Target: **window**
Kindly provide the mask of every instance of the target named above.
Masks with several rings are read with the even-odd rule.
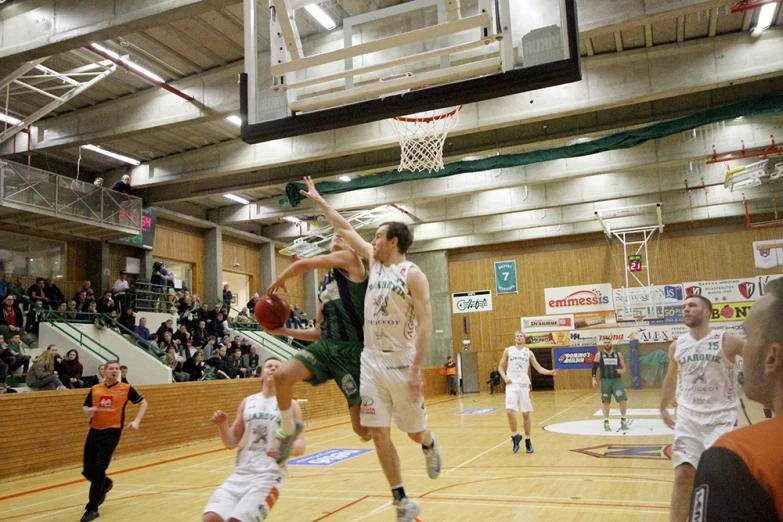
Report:
[[[24,276],[64,278],[67,272],[67,243],[60,241],[30,236],[6,231],[1,231],[0,236],[0,273],[8,273],[18,276]]]

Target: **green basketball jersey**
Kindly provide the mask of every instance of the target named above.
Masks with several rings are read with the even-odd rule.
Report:
[[[364,304],[367,282],[366,277],[361,283],[354,282],[347,278],[339,269],[333,268],[328,272],[319,289],[319,300],[322,304],[323,321],[320,326],[322,335],[329,339],[346,342],[356,342],[363,343]]]
[[[619,353],[614,349],[610,355],[605,351],[601,353],[600,367],[602,379],[617,379],[623,377],[616,371],[620,368]]]

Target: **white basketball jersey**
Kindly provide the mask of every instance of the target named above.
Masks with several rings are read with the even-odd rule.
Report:
[[[529,368],[531,352],[528,348],[524,347],[520,349],[514,346],[508,348],[508,364],[506,374],[511,380],[513,385],[530,386],[531,382],[529,376]]]
[[[415,349],[418,326],[410,293],[407,286],[407,277],[411,268],[415,266],[412,262],[404,261],[398,264],[387,266],[380,262],[375,262],[370,271],[364,311],[365,319],[364,333],[365,349],[373,349],[383,351],[403,351]]]
[[[679,406],[698,413],[715,413],[735,409],[739,404],[739,391],[736,378],[736,366],[728,360],[723,350],[723,336],[725,332],[712,331],[702,339],[697,341],[688,333],[678,337],[674,357],[678,364],[677,401]]]
[[[280,414],[275,396],[266,399],[261,392],[246,399],[243,417],[245,425],[244,435],[238,446],[239,450],[236,457],[234,473],[240,473],[255,474],[273,471],[283,472],[277,464],[274,457],[267,454],[278,448],[279,442],[276,433],[281,424]]]

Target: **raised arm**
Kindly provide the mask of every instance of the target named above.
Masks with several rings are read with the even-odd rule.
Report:
[[[211,418],[211,422],[217,426],[222,440],[227,449],[235,449],[243,437],[245,428],[244,421],[244,411],[246,399],[243,399],[238,408],[237,415],[232,426],[228,426],[228,415],[224,412],[220,410],[215,411]]]
[[[348,271],[351,267],[352,261],[357,258],[353,252],[345,250],[340,250],[328,254],[316,256],[311,258],[297,260],[286,268],[268,288],[266,293],[271,293],[279,289],[287,291],[285,284],[287,280],[311,270],[339,268]]]
[[[661,416],[665,424],[672,429],[674,429],[675,423],[669,414],[668,409],[675,399],[678,369],[678,365],[674,357],[677,341],[673,341],[669,348],[669,363],[666,375],[662,387],[660,409]]]
[[[311,178],[308,176],[303,179],[308,191],[302,190],[301,193],[320,207],[326,218],[334,228],[335,232],[340,234],[356,252],[360,256],[368,261],[372,261],[372,248],[371,244],[365,241],[341,215],[328,204],[318,192]]]
[[[530,355],[530,361],[533,366],[540,374],[554,376],[557,372],[557,370],[548,370],[542,367],[538,362],[533,352],[531,350]]]

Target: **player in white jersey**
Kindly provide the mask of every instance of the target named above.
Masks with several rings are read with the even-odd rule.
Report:
[[[217,426],[224,445],[229,449],[239,447],[233,472],[223,484],[214,492],[204,510],[201,522],[257,522],[266,518],[278,498],[287,474],[285,466],[278,465],[275,460],[276,450],[279,444],[276,433],[282,423],[274,389],[274,372],[282,365],[279,359],[272,357],[264,361],[261,374],[262,392],[245,398],[240,404],[233,425],[229,427],[227,414],[219,410],[212,415],[211,422]],[[294,444],[292,455],[302,455],[305,447],[304,437],[301,433]],[[291,407],[295,419],[301,421],[301,411],[296,401],[292,401]]]
[[[504,351],[498,367],[499,373],[506,383],[506,409],[514,453],[518,452],[522,437],[518,432],[516,412],[522,413],[526,452],[531,454],[533,450],[531,438],[531,413],[533,409],[530,397],[531,385],[529,374],[529,368],[531,364],[540,373],[546,375],[555,375],[557,370],[547,370],[538,363],[533,352],[524,346],[525,342],[525,333],[522,330],[515,332],[515,346],[507,347]]]
[[[372,243],[367,243],[340,214],[330,207],[318,193],[311,179],[307,177],[304,182],[308,190],[301,193],[319,206],[337,233],[347,241],[357,254],[369,261],[369,279],[365,302],[364,325],[364,348],[361,358],[360,390],[362,398],[360,413],[362,425],[370,428],[380,463],[392,490],[398,522],[413,521],[419,512],[419,506],[406,496],[402,483],[399,457],[391,439],[390,425],[392,421],[414,441],[422,445],[429,478],[437,478],[441,468],[441,460],[435,438],[427,426],[427,418],[423,395],[423,379],[422,370],[428,352],[432,334],[432,317],[427,278],[416,265],[406,260],[405,255],[414,238],[405,224],[393,222],[379,226]]]
[[[679,337],[669,348],[669,364],[662,388],[660,410],[664,423],[674,430],[674,442],[672,448],[672,461],[676,472],[671,501],[670,516],[671,521],[683,521],[688,519],[693,482],[701,454],[722,435],[736,428],[738,423],[739,390],[737,386],[736,365],[736,356],[742,356],[744,340],[731,334],[712,330],[709,323],[712,312],[712,304],[707,298],[697,295],[686,296],[683,306],[684,324],[689,327],[689,332]],[[667,410],[677,398],[677,422],[673,420]]]

